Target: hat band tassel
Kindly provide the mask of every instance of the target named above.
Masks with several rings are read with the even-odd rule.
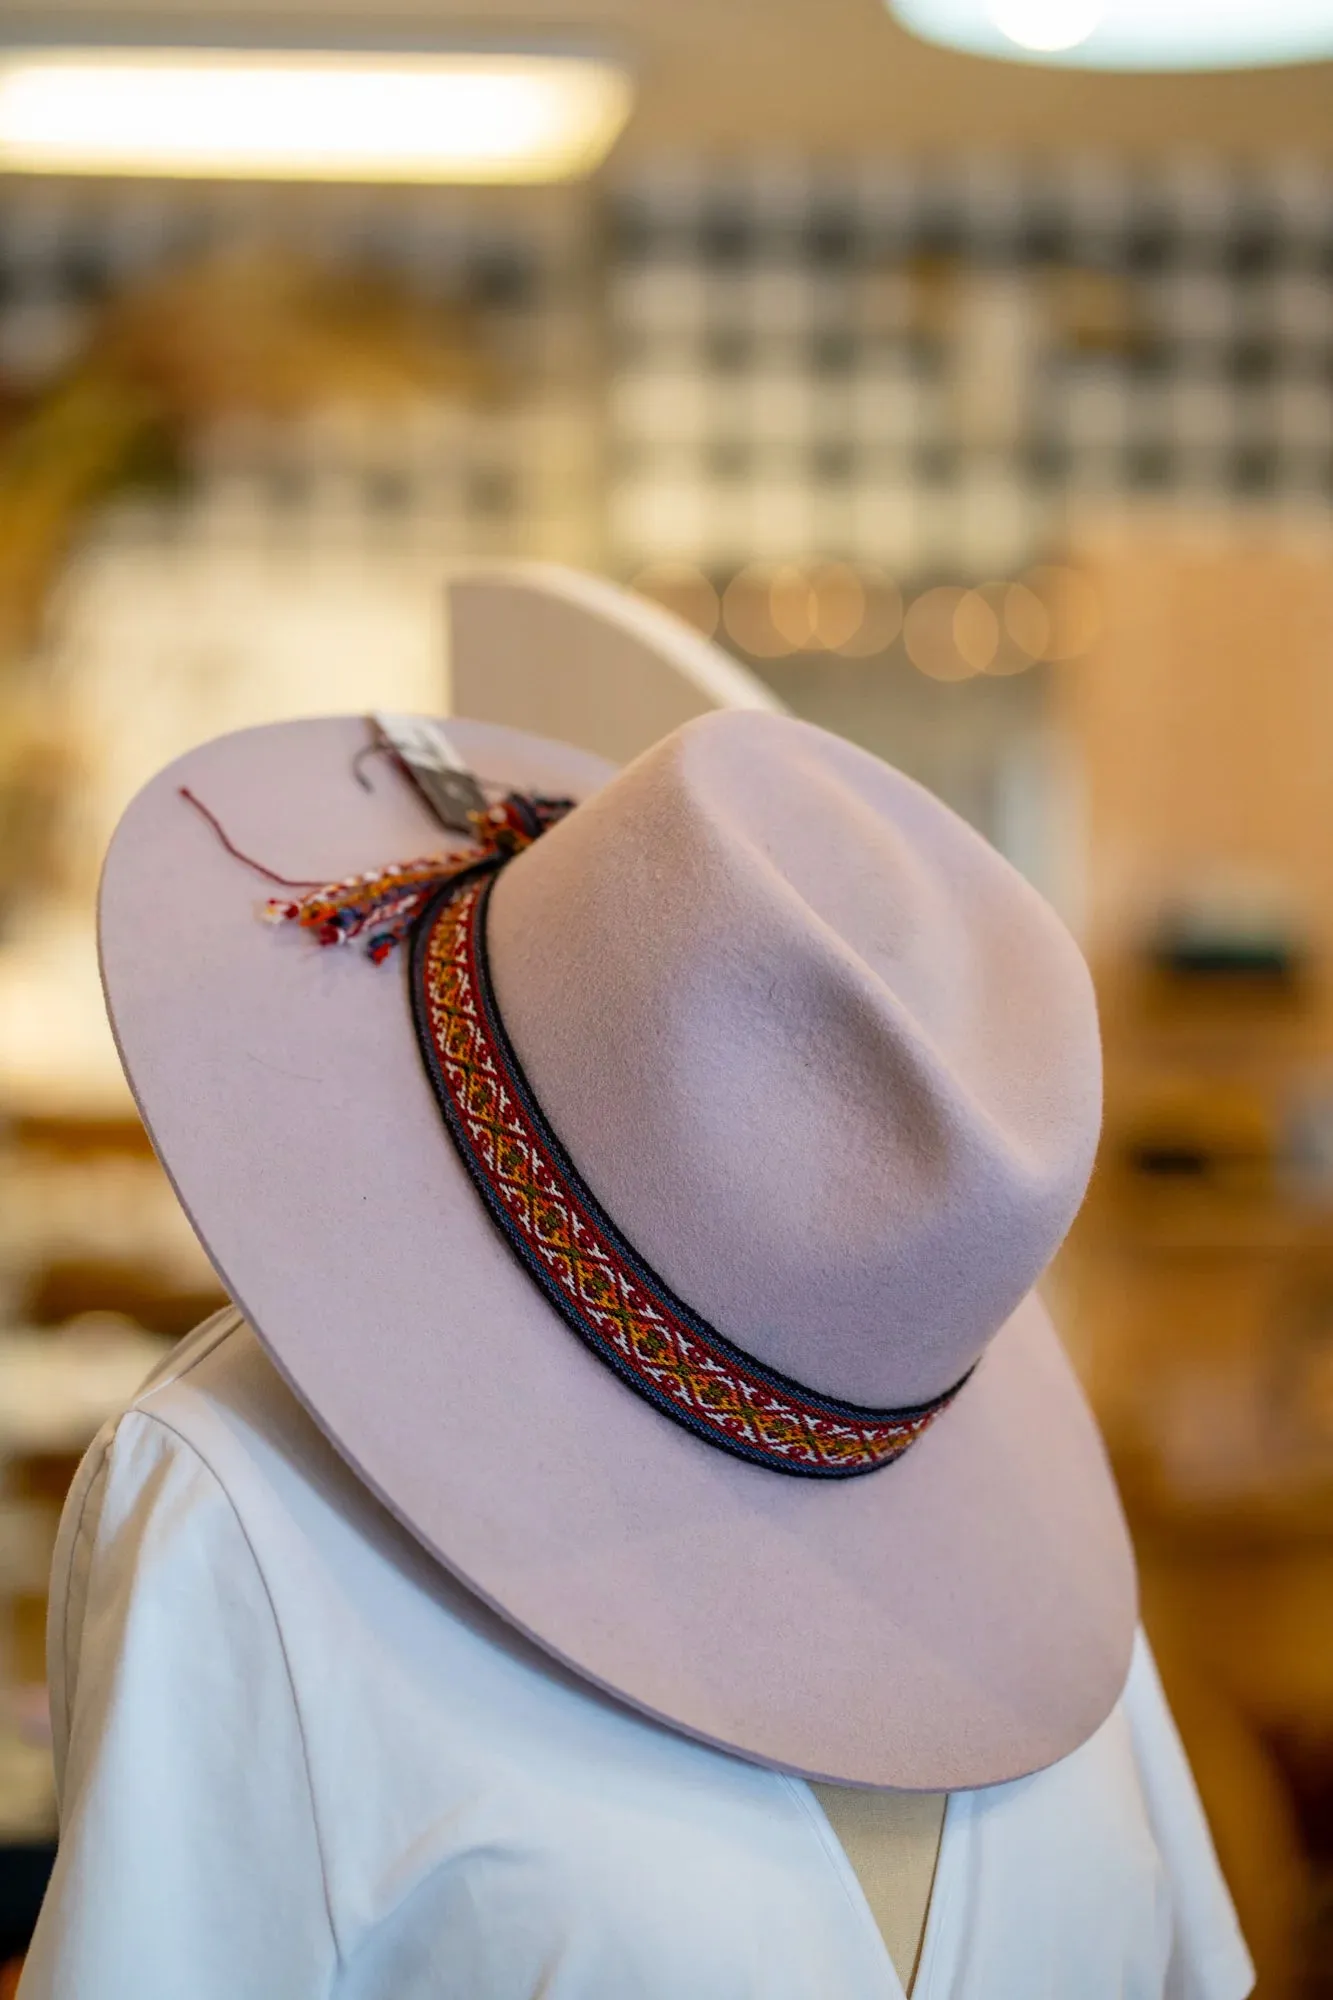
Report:
[[[406,937],[426,904],[443,888],[498,868],[571,810],[574,801],[514,793],[470,817],[476,839],[452,855],[424,857],[328,883],[285,877],[241,850],[228,835],[220,820],[189,788],[181,786],[178,792],[212,827],[227,852],[263,878],[279,886],[307,891],[301,898],[269,898],[260,915],[272,924],[295,923],[324,948],[362,942],[371,961],[381,964]]]

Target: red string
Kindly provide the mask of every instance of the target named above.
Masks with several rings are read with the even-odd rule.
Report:
[[[272,870],[236,847],[213,812],[185,786],[179,786],[179,795],[193,806],[211,826],[223,846],[229,854],[275,885],[292,888],[315,889],[324,886],[321,882],[288,878]]]

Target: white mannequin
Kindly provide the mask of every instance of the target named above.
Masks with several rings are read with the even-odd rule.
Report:
[[[519,1638],[433,1563],[357,1482],[287,1391],[236,1312],[201,1327],[88,1456],[65,1511],[52,1597],[51,1676],[61,1786],[62,1852],[22,1988],[23,2000],[230,2000],[236,1992],[280,1992],[290,2000],[535,2000],[538,1993],[588,2000],[823,2000],[995,2000],[1243,2000],[1252,1978],[1183,1759],[1142,1640],[1121,1703],[1091,1739],[1050,1770],[981,1792],[926,1795],[815,1785],[704,1748],[603,1697]],[[687,717],[721,706],[779,707],[758,683],[669,616],[608,585],[556,570],[503,571],[457,578],[450,592],[453,713],[538,730],[623,761]]]
[[[526,564],[459,569],[447,585],[449,711],[461,717],[506,725],[562,740],[622,765],[688,719],[719,708],[744,708],[784,713],[784,706],[756,677],[666,610],[604,580],[556,565]]]

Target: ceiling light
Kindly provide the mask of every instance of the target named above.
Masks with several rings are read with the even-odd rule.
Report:
[[[629,116],[632,87],[624,68],[602,57],[545,53],[370,53],[169,49],[11,47],[0,51],[0,172],[388,182],[529,182],[568,179],[587,172],[602,159]]]
[[[1333,4],[1324,0],[1172,0],[888,0],[892,11],[904,25],[925,39],[976,54],[1047,63],[1129,71],[1219,69],[1293,63],[1333,57]]]
[[[1035,53],[1049,54],[1073,49],[1086,42],[1101,20],[1105,10],[1102,0],[993,0],[989,10],[996,27],[1017,47]]]

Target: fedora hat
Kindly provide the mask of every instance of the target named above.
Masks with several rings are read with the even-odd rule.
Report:
[[[270,725],[206,743],[150,782],[126,811],[105,864],[99,923],[105,993],[123,1063],[156,1149],[221,1277],[283,1375],[367,1485],[474,1592],[585,1678],[671,1726],[752,1760],[821,1780],[929,1790],[984,1786],[1049,1765],[1093,1734],[1124,1687],[1136,1618],[1135,1571],[1097,1429],[1034,1288],[1080,1206],[1100,1125],[1100,1050],[1090,980],[1076,947],[1048,905],[975,832],[918,785],[849,743],[786,716],[722,711],[687,723],[621,771],[572,748],[495,726],[450,722],[452,743],[496,804],[461,856],[397,773],[381,765],[370,791],[353,781],[368,725],[353,717]],[[299,884],[276,931],[256,922],[258,885],[238,849]]]

